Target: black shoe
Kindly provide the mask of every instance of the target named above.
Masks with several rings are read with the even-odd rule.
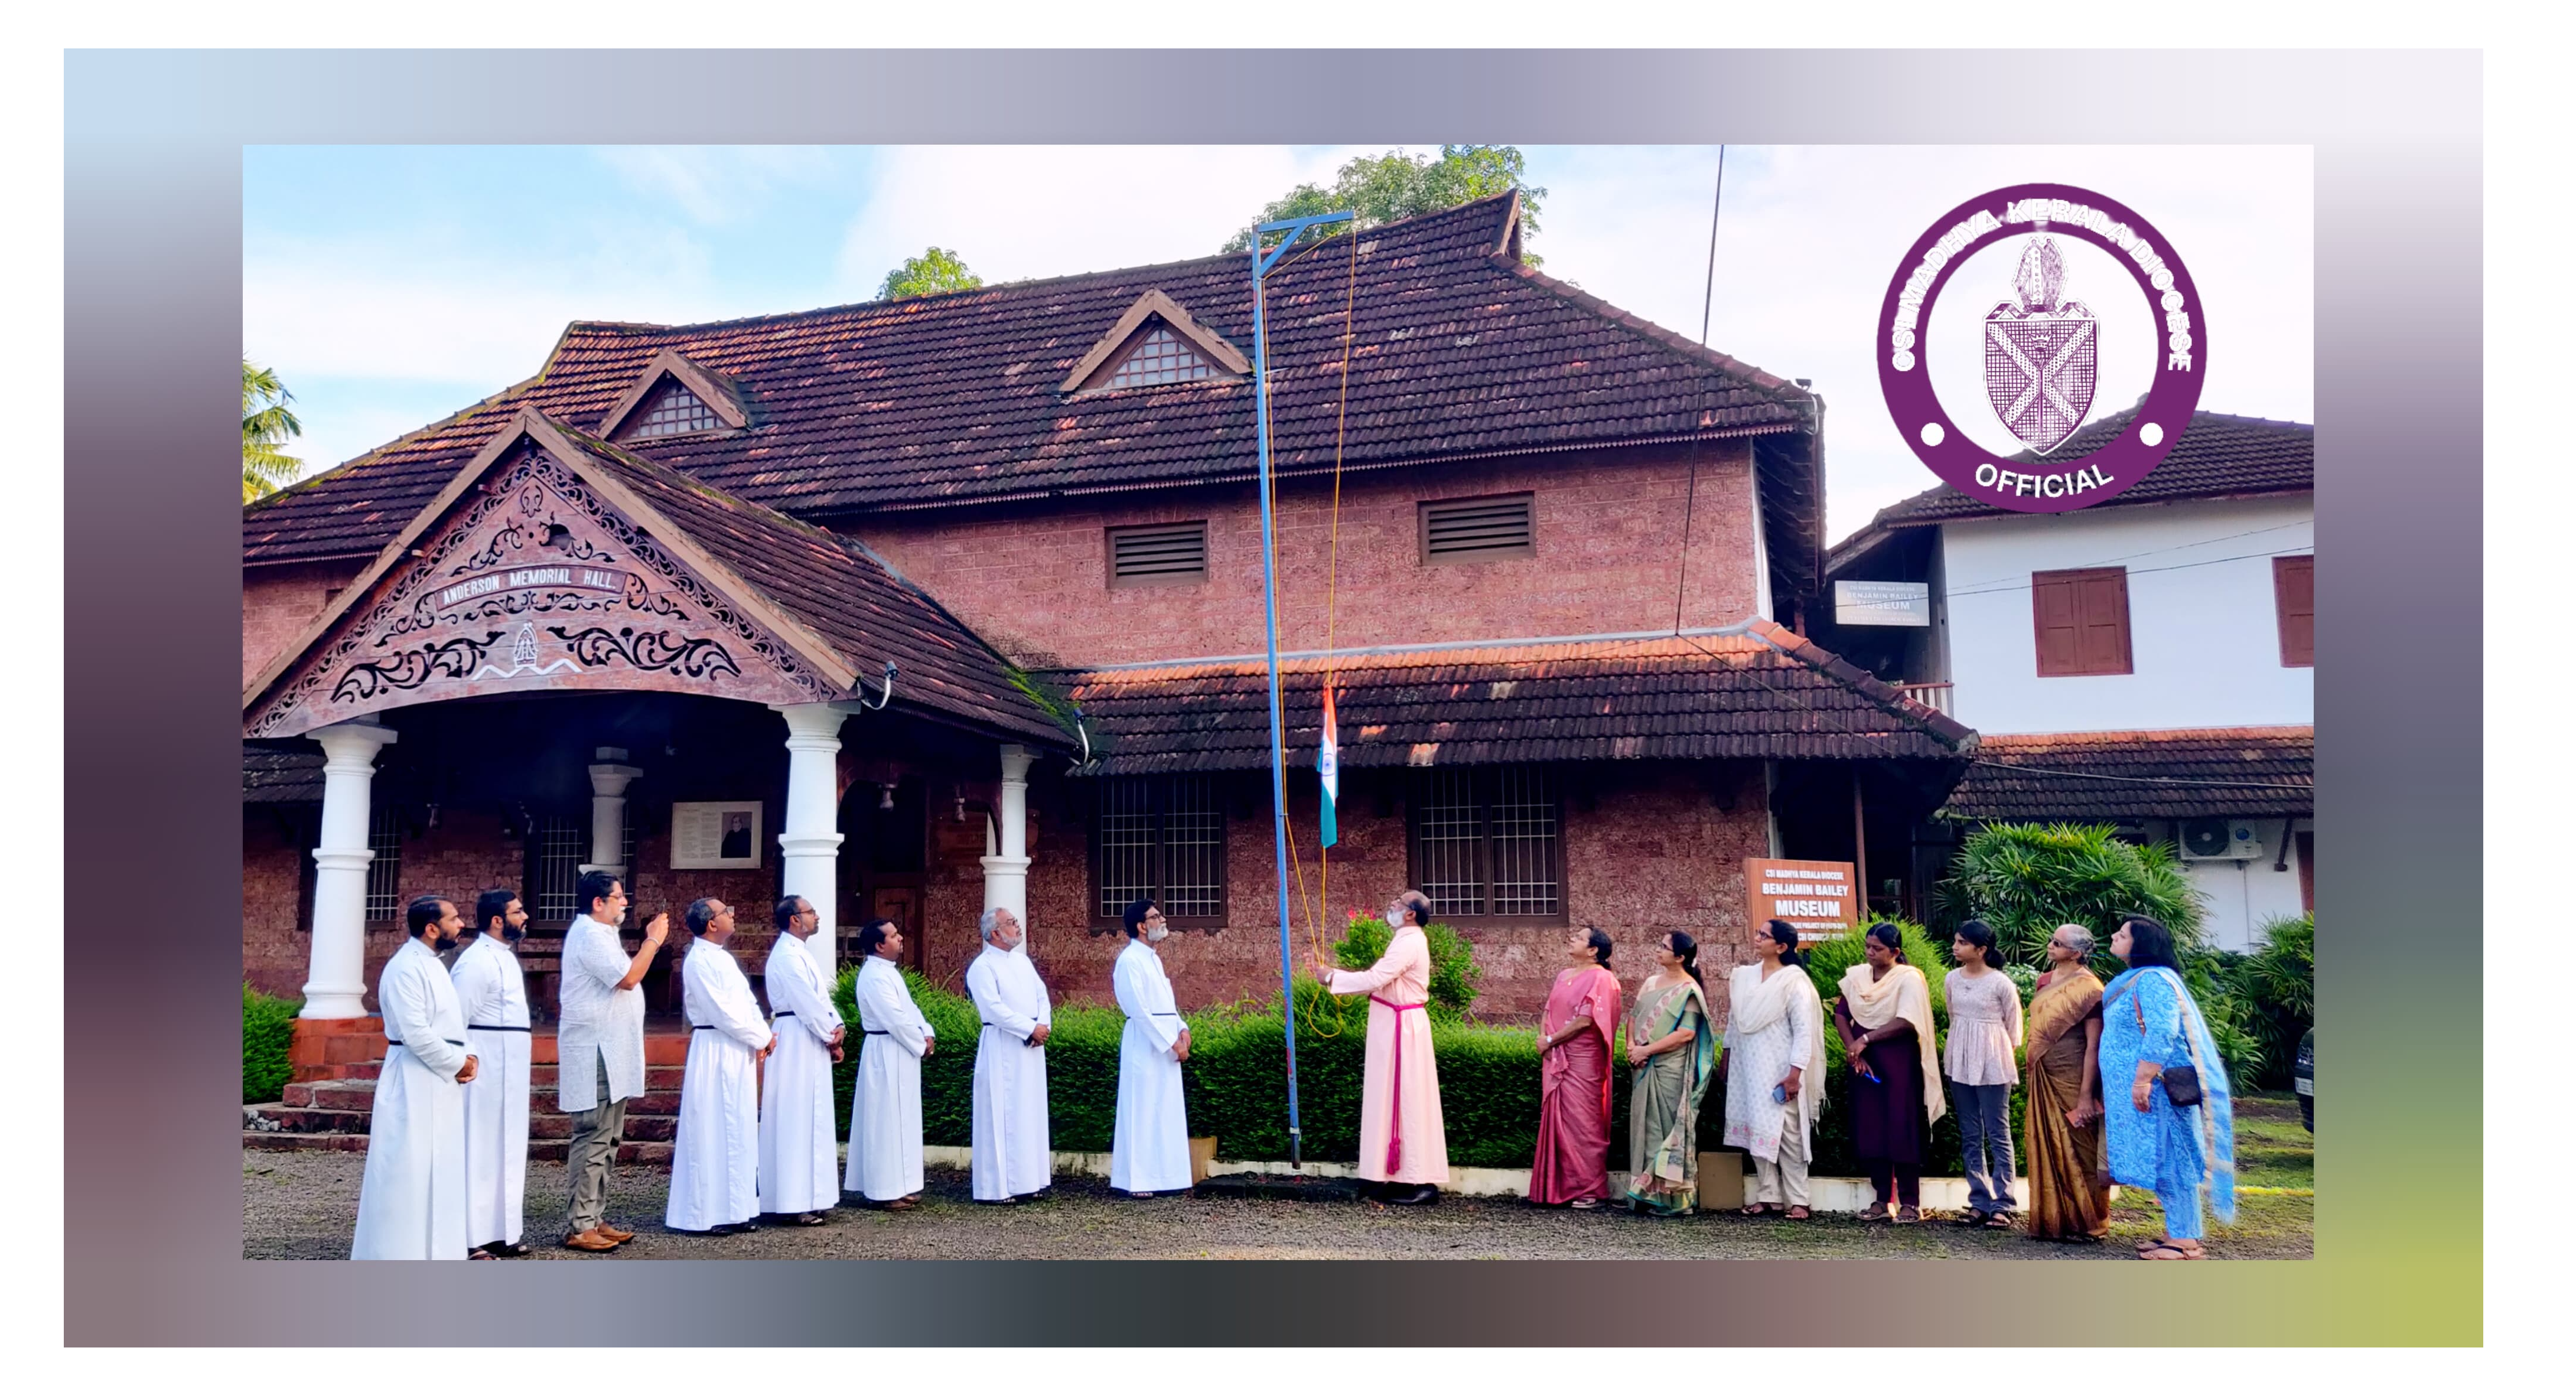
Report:
[[[1388,1198],[1388,1203],[1400,1205],[1424,1205],[1436,1203],[1440,1193],[1435,1185],[1423,1184],[1403,1193],[1392,1195]]]

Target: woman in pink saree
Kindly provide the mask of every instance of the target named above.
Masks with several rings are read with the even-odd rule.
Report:
[[[1533,1204],[1595,1209],[1609,1194],[1607,1159],[1612,1119],[1611,1050],[1621,1012],[1621,986],[1607,967],[1613,944],[1607,934],[1596,928],[1578,927],[1568,932],[1567,967],[1555,979],[1540,1023],[1541,1111],[1528,1197]]]

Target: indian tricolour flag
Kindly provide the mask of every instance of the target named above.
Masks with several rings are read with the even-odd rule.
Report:
[[[1336,808],[1338,789],[1338,764],[1337,727],[1332,684],[1327,678],[1323,692],[1322,728],[1317,757],[1317,766],[1320,782],[1320,845],[1328,848],[1337,842]]]

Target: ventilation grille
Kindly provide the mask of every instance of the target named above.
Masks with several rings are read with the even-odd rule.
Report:
[[[1158,322],[1127,355],[1103,385],[1107,388],[1116,389],[1205,379],[1214,376],[1216,369],[1171,330]]]
[[[723,419],[689,388],[673,378],[663,382],[638,421],[626,427],[623,439],[643,439],[721,428]]]
[[[1204,521],[1145,527],[1113,528],[1108,532],[1110,580],[1114,586],[1203,581],[1207,576],[1206,527]]]
[[[1423,556],[1426,562],[1468,562],[1531,557],[1534,553],[1532,498],[1527,494],[1423,504],[1422,526]]]

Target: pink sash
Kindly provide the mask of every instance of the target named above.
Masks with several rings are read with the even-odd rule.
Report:
[[[1401,1013],[1426,1007],[1421,1003],[1398,1005],[1371,994],[1371,1001],[1389,1008],[1398,1018],[1394,1027],[1391,1099],[1386,1170],[1391,1174],[1400,1169],[1402,1141],[1400,1116],[1402,1077],[1401,1065],[1402,1049]]]

